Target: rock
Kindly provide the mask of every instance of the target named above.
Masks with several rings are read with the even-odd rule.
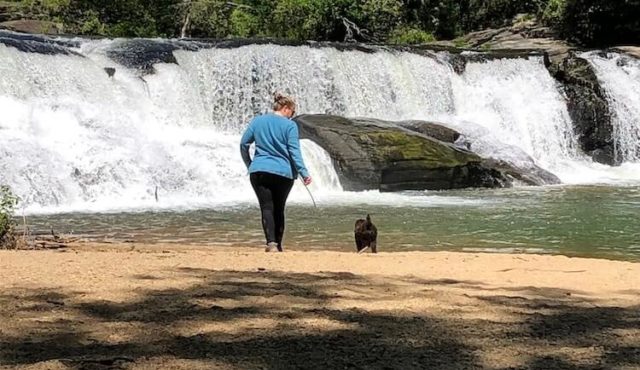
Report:
[[[396,123],[400,126],[444,142],[453,144],[460,138],[461,134],[455,130],[447,127],[441,124],[424,121],[402,121]]]
[[[453,145],[407,129],[393,123],[374,119],[349,119],[337,116],[325,115],[303,115],[295,118],[300,128],[301,137],[310,139],[325,149],[332,158],[344,189],[351,191],[372,190],[389,191],[412,190],[436,190],[475,187],[506,187],[512,184],[497,170],[486,168],[481,164],[482,159],[474,153],[464,150]]]
[[[488,158],[483,161],[482,163],[484,167],[495,169],[501,172],[505,175],[521,182],[527,185],[532,185],[536,186],[545,185],[551,185],[560,184],[561,180],[557,176],[550,172],[533,164],[533,159],[531,164],[518,166],[498,159]]]
[[[430,44],[396,47],[397,49],[429,57],[435,60],[445,60],[453,69],[458,74],[464,73],[467,63],[472,62],[482,62],[499,59],[511,59],[522,58],[527,59],[534,56],[547,57],[546,51],[539,49],[531,49],[523,48],[505,49],[465,50],[450,46],[445,46],[441,43],[428,43]]]
[[[512,58],[517,56],[518,52],[523,53],[532,53],[536,51],[541,54],[545,53],[548,63],[560,64],[567,57],[573,48],[566,42],[558,39],[556,34],[548,27],[540,26],[534,21],[518,22],[512,26],[496,29],[488,29],[470,33],[458,39],[458,44],[463,45],[466,49],[471,49],[499,57],[501,53],[511,53],[511,55],[503,55],[502,57]]]
[[[619,47],[612,48],[611,51],[616,52],[623,53],[635,58],[640,59],[640,46],[617,46]]]
[[[516,165],[497,159],[489,158],[483,159],[482,163],[485,168],[489,168],[497,170],[508,176],[525,184],[535,186],[556,184],[560,184],[561,180],[557,176],[550,172],[533,164],[534,160],[531,157],[529,165]],[[402,121],[396,123],[400,126],[420,133],[444,142],[453,144],[464,149],[471,150],[471,141],[463,135],[457,131],[441,124],[423,121]]]
[[[137,69],[143,75],[154,73],[154,64],[159,63],[167,63],[178,64],[173,51],[180,49],[180,46],[170,41],[142,39],[129,39],[121,42],[107,50],[106,55],[116,62],[124,66]]]
[[[104,70],[110,78],[114,76],[116,72],[116,69],[112,67],[103,67]]]
[[[591,64],[586,60],[575,56],[571,56],[563,61],[554,72],[554,77],[563,84],[567,99],[567,105],[581,149],[599,163],[611,165],[618,165],[615,159],[615,150],[611,115],[605,93],[598,80]]]
[[[79,47],[79,42],[75,41],[56,39],[45,37],[47,36],[18,33],[12,31],[0,30],[0,43],[17,49],[23,52],[27,52],[52,55],[62,54],[63,55],[75,55],[83,58],[84,56],[70,49],[73,48]]]
[[[34,20],[28,19],[21,19],[19,20],[13,20],[7,21],[0,23],[0,29],[7,29],[12,31],[36,34],[63,34],[63,24],[49,21]]]

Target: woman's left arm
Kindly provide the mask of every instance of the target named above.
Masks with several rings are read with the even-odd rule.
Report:
[[[308,178],[309,174],[304,162],[301,152],[300,145],[298,128],[296,123],[292,121],[292,124],[288,130],[287,137],[288,135],[287,146],[288,151],[291,159],[296,169],[300,175],[304,178]]]

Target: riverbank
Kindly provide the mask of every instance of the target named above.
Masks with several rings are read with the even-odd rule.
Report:
[[[438,368],[442,369],[579,368],[631,369],[640,366],[640,263],[541,255],[430,252],[403,252],[362,255],[329,251],[266,253],[257,248],[126,244],[84,244],[60,251],[0,251],[0,336],[0,366],[43,369],[75,367],[86,368],[345,368]]]

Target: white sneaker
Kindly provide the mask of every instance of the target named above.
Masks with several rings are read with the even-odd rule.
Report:
[[[277,250],[277,243],[273,242],[268,242],[265,248],[265,252],[270,252],[274,250]]]

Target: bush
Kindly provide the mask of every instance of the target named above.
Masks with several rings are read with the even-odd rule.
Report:
[[[224,38],[230,34],[230,18],[232,10],[225,1],[219,0],[192,2],[187,10],[191,19],[190,34],[193,37],[201,37]]]
[[[60,15],[68,9],[70,5],[70,0],[23,0],[21,3],[24,9],[27,9],[29,16],[45,20],[50,20],[55,17]]]
[[[416,27],[405,26],[394,29],[391,33],[389,37],[388,42],[394,44],[418,44],[430,42],[435,41],[436,39],[433,34],[425,31]]]
[[[470,46],[468,41],[462,37],[459,37],[453,40],[453,45],[457,48],[469,48]]]
[[[465,32],[483,29],[491,27],[499,27],[511,25],[513,19],[519,14],[527,13],[530,14],[536,14],[550,0],[532,0],[528,1],[510,0],[470,0],[461,3],[467,5],[460,8],[461,16],[462,28]]]
[[[231,14],[230,20],[231,22],[232,33],[236,36],[243,37],[249,37],[254,36],[259,34],[260,21],[258,17],[242,8],[236,8]]]
[[[309,40],[313,39],[322,25],[321,20],[317,15],[315,2],[305,0],[283,0],[278,2],[271,14],[271,21],[269,25],[270,32],[277,37],[284,38],[291,40]]]
[[[105,35],[105,26],[99,19],[97,12],[93,11],[87,12],[87,17],[85,21],[79,26],[79,30],[81,34],[96,35]]]
[[[550,26],[557,27],[561,24],[565,9],[566,1],[564,0],[549,0],[545,7],[542,11],[541,19],[543,23]]]
[[[15,222],[13,218],[16,207],[18,203],[18,198],[13,194],[8,186],[2,185],[0,188],[0,248],[13,248],[16,246],[15,229]]]
[[[391,30],[395,29],[401,20],[403,3],[399,0],[364,0],[361,4],[357,12],[358,17],[352,18],[360,18],[360,23],[369,30],[370,34],[374,40],[384,40]]]

